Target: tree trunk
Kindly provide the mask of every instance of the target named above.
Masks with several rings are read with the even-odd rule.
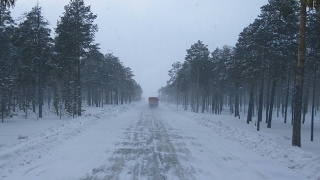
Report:
[[[93,95],[93,89],[91,84],[89,84],[88,91],[88,96],[89,106],[93,106],[93,104],[94,106],[93,101],[94,103],[93,98],[94,100]]]
[[[196,96],[196,113],[198,113],[199,107],[199,81],[200,77],[199,66],[197,69],[198,72],[197,77],[197,81]]]
[[[106,92],[105,101],[106,104],[110,104],[109,98],[110,94],[108,89],[106,88],[105,92],[106,90],[105,94]],[[130,102],[130,99],[129,100]]]
[[[284,118],[284,123],[288,122],[287,121],[287,112],[288,106],[289,96],[290,82],[291,73],[291,69],[289,66],[289,70],[287,83],[286,96],[285,103]]]
[[[266,118],[265,122],[268,123],[269,108],[269,102],[270,96],[269,98],[270,92],[270,82],[271,76],[270,78],[270,74],[269,72],[268,81],[266,92]]]
[[[121,106],[124,102],[124,93],[122,89],[121,91],[121,96],[120,100],[121,102]]]
[[[104,91],[102,86],[101,89],[101,105],[103,109],[104,100],[103,102],[104,98]]]
[[[77,116],[78,111],[77,113],[77,106],[78,96],[77,89],[76,85],[77,83],[76,81],[78,80],[75,80],[73,84],[73,102],[72,100],[73,107],[72,105],[73,111],[72,109],[73,113],[73,119],[76,114]]]
[[[292,145],[295,146],[301,147],[301,109],[302,103],[303,81],[304,72],[305,52],[305,47],[306,41],[305,43],[306,25],[306,16],[307,14],[306,9],[306,5],[304,2],[300,1],[301,2],[300,15],[299,39],[298,52],[298,57],[296,75],[295,91],[294,102],[295,106],[293,107],[295,108],[294,113],[293,127],[292,140]]]
[[[260,129],[260,122],[262,121],[262,117],[263,103],[263,97],[264,91],[263,93],[264,87],[264,69],[265,68],[261,67],[261,75],[259,94],[259,105],[258,114],[257,127],[257,131],[261,130]]]
[[[58,93],[58,86],[57,84],[55,74],[53,78],[55,79],[53,80],[54,82],[53,86],[54,85],[53,89],[54,87],[53,92],[54,90],[53,95],[54,96],[53,99],[54,97],[53,101],[53,105],[57,115],[59,115],[59,111],[58,107],[60,99],[59,100]]]
[[[39,85],[38,88],[39,98],[38,102],[39,112],[39,118],[42,118],[42,112],[43,96],[43,90],[42,83],[41,79],[42,81],[41,72],[41,61],[39,58],[40,63],[39,61],[39,83],[38,81]]]
[[[115,97],[115,104],[118,105],[119,105],[119,96],[118,98],[119,94],[119,90],[117,89],[116,88]]]
[[[312,103],[312,108],[311,123],[311,141],[313,141],[314,123],[314,119],[315,103],[315,99],[316,83],[316,72],[317,70],[316,63],[314,63],[314,77],[313,88]]]
[[[247,118],[247,123],[248,125],[250,121],[252,121],[253,105],[254,105],[253,101],[254,103],[254,91],[253,93],[254,89],[253,80],[251,80],[250,86],[249,101],[248,111]]]
[[[38,71],[39,69],[38,76],[38,108],[39,118],[42,118],[42,113],[43,95],[42,78],[42,58],[39,57],[37,58],[38,62]],[[38,25],[37,32],[37,46],[38,56],[41,55],[40,38],[40,31],[39,33],[40,25],[40,13],[38,10],[37,17],[37,27]]]
[[[282,99],[282,87],[283,83],[282,81],[280,85],[280,89],[278,92],[277,94],[276,92],[277,96],[276,102],[277,110],[277,117],[279,117],[280,106]],[[279,92],[280,91],[280,94]]]
[[[216,103],[217,107],[216,107],[217,109],[217,113],[220,114],[221,114],[221,104],[220,99],[222,98],[221,95],[221,87],[220,82],[221,84],[220,80],[217,80],[217,96]]]
[[[178,87],[176,87],[176,107],[178,107],[179,103],[179,98]]]
[[[95,106],[98,107],[99,107],[99,90],[95,85],[94,92],[94,96]]]
[[[188,105],[187,102],[187,92],[185,92],[184,95],[184,110],[187,110]]]
[[[16,96],[17,92],[16,87],[13,95],[14,96],[13,99],[13,105],[12,103],[13,112],[16,112],[16,103],[18,102],[17,99],[17,94]],[[50,110],[50,105],[49,108]]]
[[[32,89],[32,110],[35,114],[36,110],[36,98],[35,100],[36,96],[36,84],[37,83],[33,82]]]
[[[202,98],[202,113],[204,113],[205,109],[205,103],[206,105],[205,101],[206,101],[205,93],[203,93]]]
[[[243,94],[243,111],[245,115],[246,107],[245,109],[246,105],[246,95],[245,97],[246,93],[246,89],[244,87]],[[252,114],[253,116],[254,109],[253,107],[252,110]],[[254,104],[254,101],[251,103]],[[253,94],[252,97],[253,99]],[[250,95],[250,92],[249,93]],[[249,98],[250,100],[250,97]]]
[[[239,105],[239,86],[237,83],[235,86],[235,117],[239,117],[240,120]]]
[[[110,104],[113,104],[113,100],[114,102],[113,97],[113,89],[111,89],[110,94]]]
[[[268,119],[268,123],[267,127],[270,128],[271,128],[272,116],[273,112],[273,108],[275,96],[276,80],[277,79],[273,78],[272,83],[271,95],[270,106]]]
[[[229,99],[230,113],[233,114],[234,112],[233,99],[233,93],[234,92],[230,91]]]
[[[5,86],[1,84],[1,114],[2,124],[4,121],[4,105],[5,107],[4,100],[4,90],[3,86]]]
[[[81,87],[81,83],[80,68],[80,56],[78,56],[77,63],[78,63],[77,76],[77,87],[78,95],[77,100],[78,100],[77,104],[78,102],[77,108],[78,106],[77,112],[78,110],[78,116],[81,116],[82,112],[81,111],[82,102]],[[80,53],[80,50],[79,51]]]
[[[305,117],[307,113],[308,109],[309,97],[309,92],[310,80],[308,80],[307,83],[305,91],[304,103],[303,108],[303,117],[302,124],[306,123],[305,122]]]

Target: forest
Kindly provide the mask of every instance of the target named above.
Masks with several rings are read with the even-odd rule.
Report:
[[[142,90],[139,84],[133,79],[134,75],[132,71],[129,67],[124,66],[120,59],[111,53],[103,54],[100,51],[99,44],[95,43],[95,34],[98,30],[98,26],[93,21],[98,17],[90,11],[90,6],[85,5],[83,0],[72,0],[65,6],[64,11],[57,23],[54,34],[48,27],[49,23],[42,14],[42,8],[37,4],[28,12],[23,14],[19,21],[15,22],[11,16],[10,7],[14,5],[15,0],[1,1],[0,12],[0,82],[1,120],[15,116],[18,111],[23,111],[26,119],[29,112],[37,113],[38,118],[44,117],[43,108],[47,108],[58,116],[67,116],[71,117],[80,116],[84,110],[83,103],[85,103],[89,106],[103,107],[104,104],[117,104],[129,103],[140,100],[142,95]]]
[[[186,50],[186,55],[184,61],[174,63],[168,74],[170,78],[166,86],[158,90],[159,95],[161,100],[180,105],[185,109],[197,113],[211,112],[219,115],[223,109],[228,109],[233,116],[240,118],[240,110],[245,113],[247,117],[242,117],[248,124],[257,122],[257,131],[259,131],[261,122],[265,122],[268,128],[272,127],[272,116],[283,116],[283,123],[291,123],[293,127],[293,146],[301,146],[301,126],[306,120],[306,114],[310,113],[312,123],[311,134],[313,130],[314,118],[320,107],[320,87],[318,86],[319,74],[318,70],[320,53],[320,18],[318,9],[319,1],[269,0],[268,4],[262,6],[260,15],[249,25],[242,30],[235,45],[230,47],[226,45],[221,48],[217,48],[210,52],[207,45],[199,40]],[[306,28],[306,34],[299,34],[304,24]],[[301,23],[301,16],[306,24]],[[313,141],[313,133],[310,140]]]

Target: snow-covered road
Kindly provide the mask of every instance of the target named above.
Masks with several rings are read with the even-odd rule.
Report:
[[[274,160],[242,145],[241,143],[223,138],[209,127],[182,113],[177,113],[165,105],[150,109],[145,103],[140,103],[115,112],[103,112],[88,115],[81,120],[65,123],[52,127],[45,129],[41,133],[33,135],[23,142],[11,146],[0,151],[0,179],[103,179],[193,179],[282,179],[299,180],[308,178],[288,168]]]

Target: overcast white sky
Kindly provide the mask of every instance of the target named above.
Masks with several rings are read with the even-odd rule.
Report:
[[[191,45],[200,40],[209,47],[210,53],[216,48],[225,45],[235,46],[239,33],[255,19],[260,13],[260,6],[267,4],[268,0],[85,0],[85,5],[91,5],[91,11],[98,16],[95,23],[98,24],[99,30],[96,34],[96,42],[100,44],[101,52],[105,54],[111,52],[116,56],[120,58],[124,65],[131,68],[135,75],[135,80],[142,86],[144,93],[143,97],[157,96],[157,90],[163,86],[165,86],[168,79],[168,72],[171,68],[172,64],[177,61],[183,62],[187,51]],[[50,27],[55,29],[57,21],[64,11],[64,6],[68,4],[70,0],[38,0],[39,4],[43,9],[44,17],[51,23]],[[15,20],[24,12],[30,11],[32,7],[36,5],[37,0],[17,0],[16,5],[11,11]]]

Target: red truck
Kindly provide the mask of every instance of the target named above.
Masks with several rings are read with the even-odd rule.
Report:
[[[158,106],[159,101],[158,97],[150,97],[148,98],[149,104],[150,107],[154,107]]]

